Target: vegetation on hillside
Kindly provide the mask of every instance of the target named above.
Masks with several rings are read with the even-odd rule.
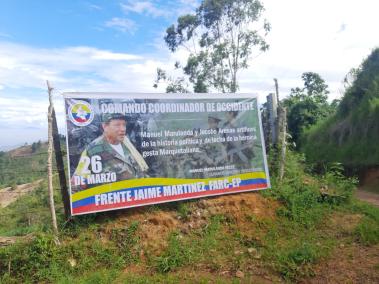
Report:
[[[374,166],[379,164],[379,147],[378,147],[379,135],[379,48],[377,48],[364,60],[360,67],[353,72],[352,81],[338,107],[337,112],[326,120],[319,123],[310,128],[305,134],[303,149],[306,154],[308,159],[319,162],[324,162],[337,161],[349,166],[358,167]]]
[[[288,130],[291,136],[291,140],[295,143],[296,147],[300,149],[301,142],[301,138],[306,130],[317,123],[323,120],[335,112],[338,101],[334,101],[330,104],[327,99],[328,97],[328,86],[318,73],[310,72],[304,72],[301,77],[304,83],[304,87],[302,88],[298,87],[292,88],[289,96],[282,101],[283,106],[287,108],[287,116]]]
[[[379,163],[379,123],[379,49],[376,49],[352,75],[353,80],[339,106],[327,102],[328,87],[320,75],[312,72],[303,73],[304,88],[292,88],[290,97],[282,101],[288,110],[288,127],[294,143],[304,149],[308,158],[325,163],[323,172],[315,174],[307,163],[304,155],[291,150],[287,153],[284,179],[278,179],[275,148],[269,155],[272,188],[263,191],[155,205],[74,217],[67,221],[64,217],[57,179],[54,175],[55,199],[58,216],[60,245],[57,244],[51,232],[46,181],[31,193],[21,197],[5,208],[0,208],[0,236],[30,236],[27,240],[0,249],[0,283],[172,283],[185,282],[194,283],[282,282],[307,281],[314,277],[316,282],[323,283],[330,275],[323,273],[322,265],[333,267],[333,273],[344,258],[359,257],[366,263],[365,252],[379,250],[379,209],[358,201],[352,196],[358,180],[343,176],[343,167],[337,161],[350,165],[371,165]],[[235,92],[238,88],[237,72],[246,67],[254,48],[264,52],[268,47],[264,37],[271,28],[266,21],[260,21],[263,7],[259,0],[203,0],[195,14],[180,16],[177,23],[167,29],[165,40],[171,52],[194,43],[195,50],[191,52],[183,67],[178,62],[175,67],[182,70],[186,77],[172,78],[159,69],[157,81],[168,82],[167,92],[188,92],[187,77],[195,92],[207,92],[210,88],[223,92]],[[46,148],[34,143],[25,153],[0,153],[0,186],[8,186],[33,181],[46,175]],[[367,273],[357,279],[375,283],[379,282],[378,265],[368,262]],[[345,268],[356,270],[357,263],[349,263]],[[375,263],[379,262],[378,255],[370,255]],[[354,282],[354,278],[335,282]],[[353,255],[354,249],[359,250],[359,256]]]
[[[0,152],[0,188],[9,186],[14,187],[17,185],[31,182],[46,176],[46,171],[47,151],[46,146],[40,142],[36,142],[29,146],[24,146],[16,150],[8,152]]]
[[[180,280],[210,282],[218,279],[221,283],[236,281],[242,277],[245,281],[260,281],[264,279],[274,281],[285,279],[293,281],[315,276],[314,267],[325,261],[341,245],[376,246],[379,242],[379,210],[351,199],[356,180],[344,178],[337,166],[321,176],[310,176],[302,155],[290,152],[288,156],[285,179],[280,183],[273,171],[272,189],[260,193],[250,193],[183,202],[179,202],[87,216],[77,216],[70,223],[65,223],[60,212],[60,246],[56,246],[50,233],[48,215],[40,215],[33,232],[37,233],[31,243],[21,243],[0,249],[0,270],[4,272],[0,279],[1,283],[43,282],[66,283],[70,282],[85,283],[93,282],[102,283],[132,281],[138,283],[174,283]],[[30,196],[21,198],[8,208],[0,210],[0,214],[17,214],[24,206],[42,212],[46,211],[46,191],[41,189]],[[26,234],[30,231],[14,230],[25,226],[28,220],[12,218],[12,222],[1,222],[1,235]],[[353,223],[349,220],[348,228],[344,227],[343,220],[349,216],[359,216]],[[323,195],[319,188],[329,188],[331,194]]]

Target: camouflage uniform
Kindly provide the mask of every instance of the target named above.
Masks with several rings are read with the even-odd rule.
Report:
[[[82,153],[73,177],[78,176],[88,179],[89,175],[94,174],[95,172],[92,168],[92,157],[96,156],[100,157],[99,161],[94,161],[97,163],[101,163],[101,172],[97,172],[95,174],[115,173],[116,175],[116,181],[138,178],[146,176],[145,172],[148,168],[146,163],[129,139],[125,137],[122,143],[120,143],[124,154],[124,157],[114,149],[103,134],[103,135],[92,141]],[[107,123],[114,119],[127,119],[124,115],[119,113],[109,114],[102,114],[102,122]],[[100,185],[97,183],[95,184],[90,184],[78,186],[73,186],[73,192]]]
[[[74,175],[81,176],[85,178],[90,174],[94,173],[91,167],[91,163],[87,166],[90,173],[86,172],[85,165],[85,157],[91,158],[96,155],[101,158],[102,170],[100,173],[108,173],[112,172],[116,173],[117,181],[128,179],[140,178],[145,176],[145,173],[141,170],[139,166],[125,145],[122,142],[121,144],[124,151],[125,157],[123,157],[115,150],[111,146],[106,140],[104,136],[100,136],[89,144],[86,150],[82,152],[80,160],[78,165],[75,171]],[[98,184],[89,184],[91,185],[73,187],[73,192],[100,185]]]
[[[220,142],[215,142],[211,143],[203,144],[200,148],[203,152],[205,155],[202,156],[203,162],[209,167],[213,167],[225,164],[227,159],[227,154],[225,146]],[[212,137],[216,138],[223,137],[219,134],[215,134],[211,136],[207,136],[208,138]]]
[[[251,159],[255,156],[253,150],[253,141],[235,141],[234,140],[226,142],[226,147],[227,151],[228,161],[236,166],[237,169],[241,169],[249,167],[251,163]],[[225,128],[232,128],[236,129],[237,128],[235,120],[226,122],[223,126]],[[237,132],[230,134],[225,134],[224,137],[231,136],[231,137],[246,136],[248,133],[238,133]]]

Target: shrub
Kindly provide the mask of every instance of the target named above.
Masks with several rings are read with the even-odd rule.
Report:
[[[375,245],[379,243],[379,224],[372,219],[368,217],[365,217],[356,228],[355,230],[355,234],[356,236],[358,241],[365,245],[372,246],[370,245]]]

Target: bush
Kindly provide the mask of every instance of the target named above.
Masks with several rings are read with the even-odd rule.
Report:
[[[357,238],[357,240],[363,244],[368,246],[375,245],[379,243],[379,224],[372,219],[368,217],[365,217],[360,223],[355,230],[355,234]]]
[[[277,257],[278,263],[278,269],[285,278],[294,279],[299,276],[304,275],[308,276],[313,274],[310,264],[314,263],[318,258],[319,256],[317,247],[309,243],[304,243],[299,246],[297,246],[286,251],[282,251],[278,253]]]
[[[189,246],[185,245],[184,243],[180,241],[180,235],[175,232],[170,235],[168,242],[168,246],[165,252],[160,256],[156,258],[155,262],[155,266],[158,272],[165,273],[187,264],[191,261],[192,252]]]

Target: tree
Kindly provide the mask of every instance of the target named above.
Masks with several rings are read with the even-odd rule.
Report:
[[[183,67],[178,63],[174,64],[176,68],[181,69],[188,78],[193,87],[194,92],[207,92],[211,88],[224,92],[236,92],[238,88],[237,77],[238,71],[248,67],[250,58],[254,51],[265,52],[269,47],[264,38],[270,30],[269,22],[260,19],[264,8],[259,0],[203,0],[197,9],[195,14],[189,14],[178,17],[177,24],[167,28],[164,39],[171,52],[176,52],[180,47],[185,49],[190,53]],[[158,70],[156,85],[161,81],[167,81],[169,85],[168,90],[187,90],[187,87],[181,87],[185,81],[184,76],[177,79],[162,76],[162,70]]]
[[[32,153],[34,153],[38,151],[41,147],[41,142],[40,140],[37,142],[33,142],[31,146],[32,150]]]
[[[332,111],[336,109],[336,105],[339,102],[335,101],[331,106],[327,103],[328,86],[318,73],[310,72],[306,72],[301,75],[305,87],[301,88],[297,87],[292,89],[289,98],[285,99],[283,103],[287,108],[287,119],[289,132],[298,148],[300,145],[300,139],[304,130],[315,124],[322,119],[330,115]]]
[[[371,99],[376,98],[378,93],[375,90],[379,88],[378,86],[379,62],[379,48],[375,48],[372,52],[362,63],[358,68],[354,68],[345,76],[344,82],[346,87],[346,91],[339,108],[338,113],[341,117],[345,117],[355,110],[353,109],[363,101]]]

